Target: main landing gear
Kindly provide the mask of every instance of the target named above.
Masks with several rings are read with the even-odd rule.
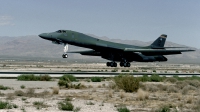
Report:
[[[64,44],[64,54],[61,56],[64,58],[68,58],[67,52],[68,50],[68,44]]]
[[[132,65],[128,62],[120,62],[120,67],[130,67]],[[117,67],[117,63],[115,62],[108,62],[105,64],[109,67]]]
[[[117,63],[115,62],[108,62],[106,63],[108,67],[117,67]]]
[[[120,66],[123,67],[130,67],[132,65],[128,62],[120,62]]]

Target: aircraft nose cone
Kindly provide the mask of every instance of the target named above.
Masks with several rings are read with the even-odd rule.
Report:
[[[40,34],[38,36],[44,39],[46,39],[46,34],[44,33]]]

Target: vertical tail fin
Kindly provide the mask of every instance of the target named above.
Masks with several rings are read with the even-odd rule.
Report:
[[[164,47],[167,36],[168,35],[163,34],[155,40],[151,45],[151,48],[163,48]]]

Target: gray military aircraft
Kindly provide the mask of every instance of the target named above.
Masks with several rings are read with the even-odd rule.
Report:
[[[163,34],[154,41],[151,45],[147,46],[137,46],[118,43],[110,42],[95,38],[85,34],[69,30],[57,30],[59,31],[48,33],[43,33],[39,35],[42,38],[51,41],[55,44],[60,44],[64,45],[64,53],[61,57],[66,58],[68,57],[67,53],[68,49],[68,44],[91,49],[91,50],[84,51],[80,51],[68,52],[69,53],[79,53],[83,55],[96,56],[100,56],[105,59],[109,60],[112,62],[107,62],[107,66],[113,67],[117,67],[117,63],[115,62],[120,62],[120,66],[123,67],[129,67],[131,66],[130,62],[134,61],[141,62],[153,62],[157,61],[161,62],[169,60],[163,55],[166,55],[181,54],[181,52],[195,51],[196,50],[184,49],[186,50],[168,49],[169,48],[184,48],[182,47],[164,47],[165,42],[167,37],[167,35]]]

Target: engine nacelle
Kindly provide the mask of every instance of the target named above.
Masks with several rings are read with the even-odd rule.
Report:
[[[145,62],[149,62],[160,61],[167,61],[168,59],[166,57],[162,56],[143,56],[142,58],[144,59],[141,61]]]
[[[162,56],[155,56],[153,57],[157,60],[155,61],[167,61],[168,59],[166,57]]]

